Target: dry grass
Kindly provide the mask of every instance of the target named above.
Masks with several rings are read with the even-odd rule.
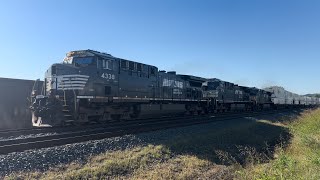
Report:
[[[138,169],[146,169],[152,164],[156,163],[160,163],[170,158],[170,151],[162,146],[153,146],[151,145],[146,147],[141,147],[130,150],[110,152],[97,156],[92,157],[87,164],[83,165],[73,163],[67,166],[58,168],[52,169],[44,173],[37,172],[29,173],[24,173],[14,174],[6,178],[11,179],[71,179],[95,179],[118,178],[124,176],[133,172]]]
[[[178,156],[164,163],[157,164],[151,168],[147,171],[138,171],[133,174],[129,179],[187,179],[215,179],[219,177],[220,179],[229,177],[228,176],[229,169],[224,166],[220,166],[213,163],[207,160],[202,160],[194,156],[184,155],[186,156]]]
[[[194,156],[177,156],[171,157],[171,152],[165,147],[160,145],[156,146],[150,145],[150,146],[138,148],[128,151],[117,151],[98,156],[92,157],[87,164],[83,165],[73,163],[67,166],[53,169],[44,173],[37,172],[13,174],[5,179],[44,179],[48,180],[65,179],[69,180],[90,179],[194,179],[198,177],[203,177],[203,179],[214,179],[218,173],[220,175],[220,179],[227,176],[228,169],[224,166],[218,166],[207,160],[202,160]]]

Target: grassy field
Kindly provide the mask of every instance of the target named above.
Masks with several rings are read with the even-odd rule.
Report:
[[[312,179],[316,180],[320,179],[320,113],[320,109],[303,113],[299,118],[285,125],[290,131],[293,137],[288,145],[279,144],[274,154],[274,159],[270,160],[269,163],[263,164],[252,164],[247,166],[247,167],[237,171],[237,179],[258,179],[262,180],[273,179],[279,179],[283,180],[292,179]]]
[[[302,113],[299,117],[294,120],[288,117],[272,119],[266,118],[263,120],[254,119],[245,121],[236,126],[232,126],[213,131],[209,131],[198,134],[192,134],[181,137],[175,137],[167,141],[160,144],[151,144],[147,146],[121,151],[116,151],[110,152],[89,158],[88,162],[84,164],[73,163],[68,165],[54,168],[46,172],[15,173],[5,178],[10,179],[320,179],[320,133],[320,110],[315,110]]]

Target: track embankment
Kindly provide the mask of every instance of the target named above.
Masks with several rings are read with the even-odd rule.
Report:
[[[311,111],[307,111],[293,121],[282,123],[282,125],[288,129],[291,136],[290,141],[281,140],[272,156],[266,163],[262,163],[257,160],[263,159],[263,155],[256,156],[255,161],[253,161],[246,166],[239,169],[236,177],[240,179],[320,179],[320,109]]]
[[[302,111],[296,110],[290,112],[279,112],[271,114],[266,114],[258,116],[247,116],[231,119],[227,121],[215,121],[208,123],[149,132],[128,135],[78,143],[35,150],[13,153],[0,156],[0,174],[3,176],[7,174],[11,178],[29,178],[49,179],[60,178],[65,179],[69,177],[89,179],[89,178],[152,179],[183,178],[198,178],[203,179],[225,177],[232,175],[233,169],[231,164],[238,161],[244,164],[246,157],[250,157],[250,153],[243,152],[256,152],[256,154],[269,152],[271,157],[275,146],[284,139],[289,141],[291,137],[287,128],[278,123],[298,116]],[[228,160],[229,154],[232,158]],[[251,148],[256,150],[251,151]]]
[[[0,144],[0,154],[4,154],[32,149],[36,149],[61,145],[81,142],[100,139],[107,138],[129,134],[133,134],[141,132],[148,132],[163,129],[180,127],[220,121],[226,121],[245,117],[252,118],[256,116],[266,115],[275,113],[280,111],[268,110],[270,111],[254,112],[247,112],[226,114],[194,116],[176,117],[170,117],[158,119],[145,119],[122,122],[111,123],[107,124],[77,127],[57,128],[34,129],[28,130],[22,130],[14,133],[20,133],[18,134],[26,133],[25,136],[21,135],[15,138],[11,136],[6,139],[1,139]],[[38,133],[42,131],[42,135],[36,134],[33,136],[27,133],[35,132]],[[5,132],[3,132],[3,137],[5,136]],[[12,134],[11,130],[8,134]]]

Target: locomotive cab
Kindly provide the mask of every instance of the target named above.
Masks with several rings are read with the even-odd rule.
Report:
[[[64,122],[72,122],[80,117],[79,113],[81,110],[78,104],[86,104],[88,101],[88,97],[97,96],[107,97],[117,94],[118,84],[118,67],[115,58],[108,54],[85,49],[84,51],[72,51],[67,54],[62,63],[53,64],[45,73],[44,86],[41,95],[45,98],[34,98],[31,107],[33,118],[32,122],[34,126],[38,126],[41,124],[54,124],[52,125],[60,124]],[[87,121],[87,116],[81,119]],[[38,105],[41,100],[42,105]],[[42,109],[48,109],[45,111]]]
[[[203,97],[206,98],[217,98],[218,96],[218,90],[217,90],[220,85],[220,81],[217,79],[213,80],[207,81],[203,83],[202,82]]]
[[[33,115],[33,125],[38,126],[42,124],[62,125],[65,123],[69,124],[74,123],[83,123],[93,121],[107,121],[111,119],[117,119],[123,116],[136,116],[141,112],[140,103],[147,103],[159,96],[158,69],[154,66],[148,65],[114,57],[109,54],[91,50],[81,50],[79,51],[72,51],[67,54],[62,63],[53,64],[45,73],[44,92],[40,94],[46,97],[41,99],[41,105],[39,105],[40,99],[34,98],[31,107]]]

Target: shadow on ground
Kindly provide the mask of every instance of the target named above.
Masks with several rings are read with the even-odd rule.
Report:
[[[302,109],[293,109],[288,112],[276,113],[278,114],[270,115],[262,115],[257,118],[262,119],[264,119],[271,122],[275,123],[278,122],[286,124],[294,120],[306,110]]]
[[[217,164],[224,164],[226,165],[238,163],[243,165],[251,161],[267,162],[269,160],[273,158],[273,155],[277,146],[285,147],[289,143],[292,136],[289,132],[289,129],[278,124],[272,124],[275,122],[284,122],[289,121],[293,118],[301,114],[303,110],[293,110],[293,112],[287,113],[282,113],[275,115],[267,115],[255,118],[250,117],[238,119],[228,123],[211,128],[207,131],[202,133],[193,133],[178,137],[174,137],[170,140],[161,144],[170,149],[174,154],[183,155],[194,155],[201,159],[205,159]]]

